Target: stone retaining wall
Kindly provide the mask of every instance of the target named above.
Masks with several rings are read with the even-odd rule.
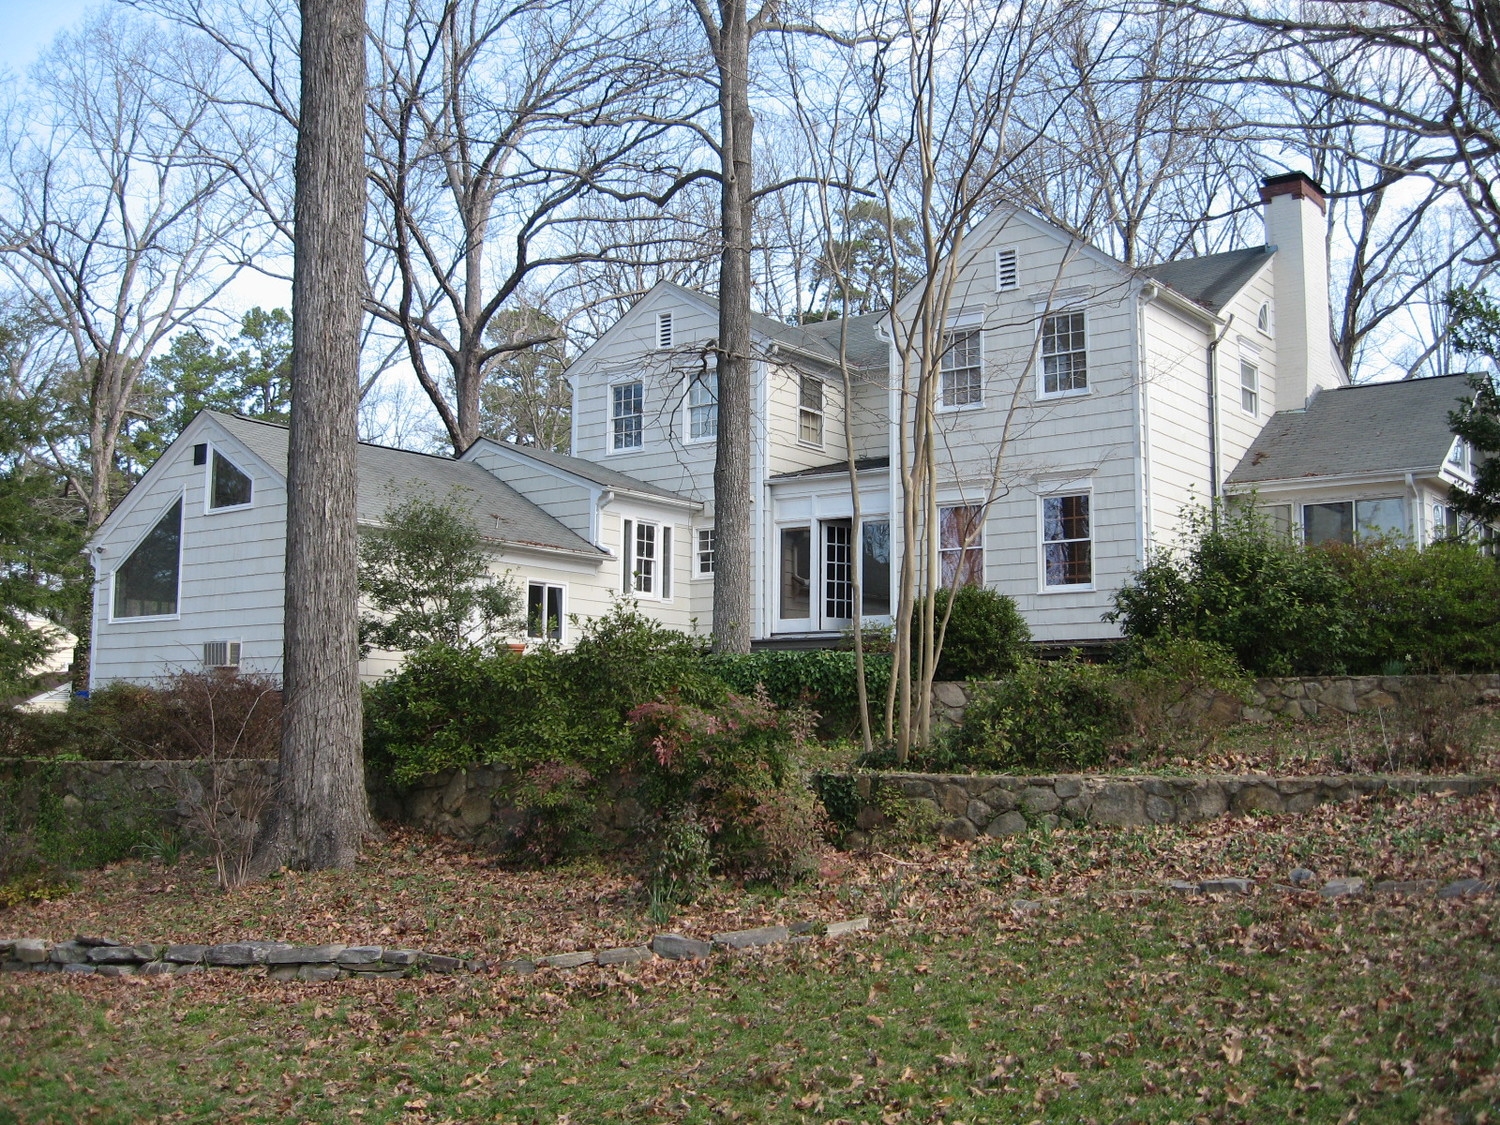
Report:
[[[1210,713],[1224,721],[1266,722],[1277,716],[1298,719],[1390,709],[1441,686],[1450,687],[1462,698],[1485,702],[1500,702],[1500,674],[1471,674],[1446,676],[1337,676],[1268,678],[1255,681],[1246,702],[1224,693],[1206,692],[1189,703],[1195,712]],[[932,693],[935,716],[950,723],[960,723],[976,683],[952,681],[934,683]]]
[[[891,799],[911,805],[923,818],[936,821],[943,838],[964,841],[1017,834],[1037,825],[1051,828],[1067,823],[1130,826],[1196,822],[1230,814],[1303,812],[1321,803],[1356,799],[1382,793],[1471,795],[1500,785],[1497,777],[1360,776],[1342,775],[1275,777],[1260,775],[1208,776],[1033,776],[888,773],[855,775],[855,792],[862,803],[849,844],[862,847],[870,833],[888,825],[897,810]]]

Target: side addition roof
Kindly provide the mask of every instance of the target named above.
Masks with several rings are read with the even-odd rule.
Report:
[[[1277,412],[1267,423],[1226,482],[1233,487],[1328,476],[1413,472],[1434,473],[1441,469],[1454,439],[1448,424],[1448,412],[1457,409],[1467,386],[1462,375],[1436,377],[1322,390],[1303,410]]]
[[[1193,258],[1176,260],[1145,268],[1142,272],[1214,312],[1221,310],[1254,276],[1276,251],[1274,246],[1260,246]]]
[[[495,447],[524,456],[607,489],[637,493],[696,507],[701,507],[698,501],[585,459],[544,449],[491,438],[480,438]]]
[[[758,313],[751,313],[751,328],[756,334],[785,345],[803,354],[833,366],[838,366],[840,333],[847,329],[845,352],[849,364],[856,368],[885,370],[890,362],[887,343],[877,334],[877,326],[887,313],[879,312],[801,325],[788,324]],[[717,298],[709,294],[676,286],[681,290],[717,310]]]
[[[593,557],[604,557],[606,553],[568,528],[504,482],[474,463],[360,442],[357,453],[358,517],[361,522],[379,523],[394,500],[399,500],[404,489],[418,488],[438,500],[451,501],[472,520],[482,538],[495,543],[560,550]],[[214,420],[265,462],[285,475],[287,465],[288,431],[284,426],[211,411]]]

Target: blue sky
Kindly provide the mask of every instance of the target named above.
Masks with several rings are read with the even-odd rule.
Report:
[[[58,32],[76,23],[91,8],[97,5],[98,0],[0,0],[0,69],[21,77],[40,51],[51,42]]]

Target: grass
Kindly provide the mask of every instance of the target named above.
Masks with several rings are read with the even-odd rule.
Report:
[[[1326,806],[1298,817],[1227,820],[1178,828],[1066,831],[897,856],[826,854],[820,877],[787,893],[720,884],[672,924],[695,935],[764,921],[871,914],[872,933],[689,964],[393,981],[285,985],[243,974],[114,979],[0,976],[0,1121],[723,1122],[1325,1121],[1479,1123],[1500,1099],[1500,917],[1495,899],[1378,898],[1334,903],[1265,887],[1298,863],[1326,875],[1445,879],[1500,871],[1500,797],[1486,795]],[[171,866],[134,861],[88,875],[74,896],[0,912],[0,930],[60,939],[81,928],[145,941],[256,937],[416,944],[439,951],[540,952],[637,940],[651,931],[644,895],[628,868],[593,864],[527,875],[499,869],[408,832],[392,836],[353,871],[292,875],[230,894],[214,892],[194,859]],[[1183,900],[1160,889],[1165,878],[1244,874],[1264,883],[1252,897]]]

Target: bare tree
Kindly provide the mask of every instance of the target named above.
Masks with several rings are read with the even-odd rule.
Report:
[[[129,413],[137,381],[162,341],[209,308],[237,272],[265,244],[223,169],[198,159],[198,145],[210,126],[210,96],[157,87],[148,76],[169,55],[180,70],[208,78],[219,62],[212,48],[115,13],[104,13],[59,40],[34,71],[29,93],[8,116],[0,185],[0,264],[68,343],[71,372],[82,380],[86,433],[80,466],[60,461],[86,506],[88,527],[97,527],[110,510],[121,483],[112,479],[117,445]]]
[[[318,869],[353,865],[364,838],[374,830],[364,786],[360,689],[358,679],[357,487],[356,464],[365,191],[364,151],[365,29],[363,0],[303,0],[301,101],[296,166],[293,298],[293,395],[289,441],[282,741],[276,798],[252,862],[253,873],[264,874],[283,866]]]

